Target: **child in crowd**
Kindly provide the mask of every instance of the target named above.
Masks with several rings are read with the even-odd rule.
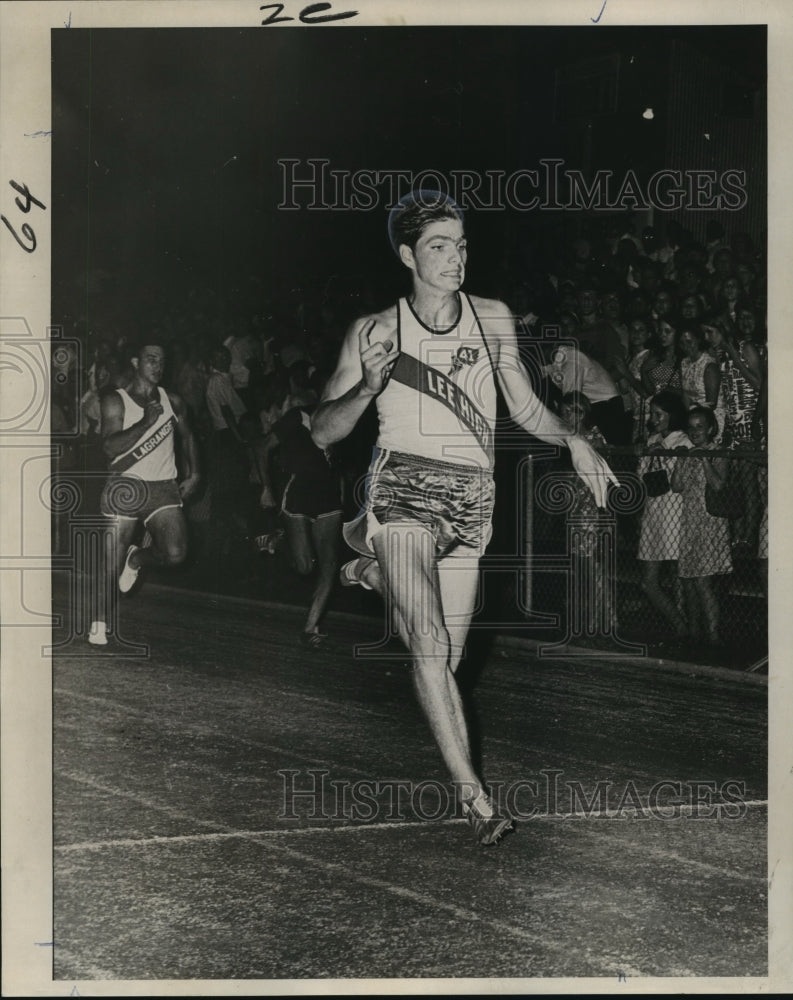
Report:
[[[572,472],[566,483],[575,493],[568,515],[573,561],[573,575],[576,589],[583,598],[583,606],[578,610],[589,634],[613,634],[616,630],[616,606],[613,575],[607,569],[614,566],[614,552],[608,548],[616,542],[612,517],[597,506],[592,489]],[[560,417],[573,432],[581,435],[595,447],[605,446],[606,442],[601,432],[593,423],[591,401],[580,391],[572,391],[563,395],[560,406]]]
[[[732,572],[728,518],[715,516],[708,509],[707,492],[721,490],[727,483],[728,464],[726,458],[706,456],[714,448],[719,429],[715,413],[708,407],[695,406],[688,413],[688,435],[695,453],[702,457],[679,459],[672,475],[672,489],[683,497],[678,573],[683,582],[690,626],[695,636],[699,638],[699,623],[704,621],[708,638],[713,644],[720,641],[718,599],[714,584],[714,577]]]

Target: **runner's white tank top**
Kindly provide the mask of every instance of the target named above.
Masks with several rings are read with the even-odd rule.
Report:
[[[150,482],[175,479],[177,474],[174,445],[174,433],[177,419],[165,390],[158,386],[160,402],[163,408],[163,412],[155,424],[144,431],[132,447],[120,455],[115,457],[110,463],[110,470],[139,477]],[[132,398],[125,389],[117,389],[124,406],[123,429],[128,429],[143,417],[144,411]]]
[[[452,328],[439,331],[431,329],[421,321],[404,297],[397,302],[397,335],[400,354],[386,386],[376,399],[380,426],[377,445],[382,448],[438,460],[491,470],[493,466],[493,438],[496,416],[496,389],[492,363],[479,321],[468,295],[459,293],[460,315]]]

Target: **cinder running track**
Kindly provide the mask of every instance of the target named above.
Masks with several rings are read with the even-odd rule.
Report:
[[[148,644],[148,656],[77,645],[54,662],[54,974],[57,979],[261,980],[548,977],[758,977],[767,975],[766,686],[755,677],[728,678],[599,661],[547,661],[520,647],[481,646],[463,676],[485,777],[502,785],[525,817],[499,847],[481,849],[444,795],[446,775],[414,699],[405,658],[354,657],[352,645],[378,639],[378,625],[332,617],[328,647],[317,653],[296,641],[303,615],[276,607],[147,585],[122,602],[122,634],[127,641]],[[56,608],[69,623],[66,589],[55,587]],[[289,788],[314,794],[287,798]]]

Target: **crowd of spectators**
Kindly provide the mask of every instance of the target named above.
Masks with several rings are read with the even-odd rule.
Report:
[[[499,292],[513,309],[522,352],[538,394],[568,422],[592,434],[615,454],[614,467],[644,476],[662,470],[668,488],[647,498],[631,544],[647,599],[671,632],[683,638],[704,629],[713,642],[720,636],[714,576],[731,573],[736,559],[767,558],[767,474],[762,459],[766,441],[766,273],[764,253],[745,233],[731,232],[711,221],[704,242],[673,221],[661,233],[649,225],[637,233],[629,223],[605,236],[574,239],[560,259],[508,274]],[[285,542],[281,503],[290,463],[280,461],[272,431],[292,409],[309,413],[333,368],[343,335],[351,319],[380,305],[373,287],[363,284],[353,293],[331,293],[320,281],[315,289],[298,289],[247,309],[221,304],[204,288],[168,310],[151,337],[168,348],[165,384],[184,400],[202,452],[203,486],[189,508],[195,558],[214,564],[234,554],[260,559]],[[100,398],[131,380],[126,334],[110,324],[107,329],[79,331],[83,352],[53,351],[53,431],[78,428],[63,446],[63,463],[103,469]],[[357,506],[356,484],[368,461],[371,444],[365,422],[333,455],[345,515],[351,515]],[[705,488],[728,487],[734,506],[728,517],[713,517],[705,506]],[[293,560],[295,568],[308,573],[313,563],[304,553]],[[690,551],[695,535],[699,546],[711,546],[708,558]],[[695,443],[690,421],[708,426]],[[133,338],[146,341],[146,331],[137,329]]]
[[[660,619],[680,640],[722,641],[717,578],[732,574],[738,562],[767,559],[766,378],[766,272],[763,255],[745,233],[730,234],[716,221],[709,223],[704,244],[677,224],[669,224],[663,238],[649,225],[638,236],[628,230],[613,243],[577,240],[567,268],[551,278],[553,292],[529,308],[520,325],[525,353],[536,360],[531,370],[540,371],[539,392],[563,417],[572,392],[589,401],[589,419],[611,448],[615,468],[636,472],[646,492],[633,555],[640,563],[643,592]]]

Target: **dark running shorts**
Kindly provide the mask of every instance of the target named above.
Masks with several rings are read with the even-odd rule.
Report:
[[[342,512],[342,503],[338,484],[333,479],[314,479],[308,481],[298,475],[292,475],[284,491],[281,509],[284,514],[293,517],[305,517],[314,520]]]
[[[176,480],[146,481],[137,476],[110,475],[105,485],[100,502],[100,510],[105,516],[120,517],[141,521],[145,524],[155,514],[164,509],[182,507],[182,501]]]
[[[445,555],[457,545],[466,545],[482,555],[492,535],[492,517],[495,493],[494,481],[490,471],[397,452],[376,449],[367,477],[366,498],[363,509],[354,520],[344,525],[344,537],[351,548],[365,555],[375,555],[370,540],[387,523],[416,523],[426,526],[434,536],[437,555]]]

